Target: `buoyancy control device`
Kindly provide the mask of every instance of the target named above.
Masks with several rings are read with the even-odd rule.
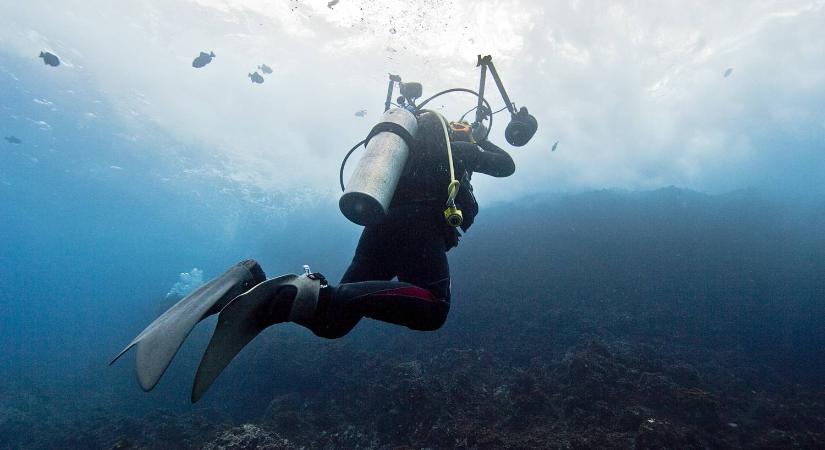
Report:
[[[537,121],[524,106],[519,109],[510,100],[489,55],[483,57],[479,54],[477,66],[481,68],[479,91],[463,88],[452,88],[437,93],[416,105],[417,100],[422,94],[422,84],[415,82],[402,83],[401,76],[390,74],[383,114],[380,122],[374,126],[366,138],[351,148],[342,161],[339,178],[343,194],[339,201],[339,207],[346,218],[359,225],[378,224],[384,219],[415,140],[418,129],[417,118],[425,112],[435,113],[439,117],[445,136],[450,176],[445,203],[444,218],[448,225],[465,229],[469,226],[464,220],[460,201],[456,203],[456,198],[470,196],[473,208],[477,208],[470,185],[461,190],[462,183],[469,183],[468,179],[462,176],[462,181],[456,178],[450,140],[465,140],[455,136],[467,136],[470,141],[484,141],[492,128],[493,115],[506,109],[511,113],[511,119],[505,131],[505,138],[511,145],[519,147],[527,144],[537,130]],[[463,92],[475,95],[478,99],[477,105],[456,122],[448,123],[440,113],[423,108],[427,103],[443,95],[455,92]],[[484,95],[486,75],[489,69],[505,104],[503,108],[493,111]],[[347,187],[343,184],[344,170],[348,158],[363,144],[366,149],[351,175]],[[475,120],[471,125],[464,122],[464,116],[474,110],[476,114]],[[401,94],[394,103],[392,97],[397,83]]]

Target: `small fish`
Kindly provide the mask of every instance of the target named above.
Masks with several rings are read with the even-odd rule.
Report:
[[[271,67],[265,64],[261,64],[263,65],[258,66],[258,69],[262,71],[265,74],[271,74],[273,71]]]
[[[8,143],[13,144],[21,144],[22,142],[22,140],[21,140],[15,136],[7,136],[4,138]]]
[[[728,68],[724,73],[724,78],[726,78],[731,75],[732,71],[733,73],[733,68]]]
[[[328,8],[333,9],[333,5],[334,6],[338,4],[340,0],[332,0],[327,3]]]
[[[192,63],[192,67],[197,68],[201,68],[210,63],[215,56],[214,52],[207,53],[203,52],[200,52],[199,56],[194,59]]]
[[[368,112],[364,109],[357,111],[354,115],[358,117],[365,117],[367,113]]]
[[[264,82],[264,78],[256,71],[256,72],[248,74],[248,76],[251,80],[252,82],[257,84],[261,84]]]
[[[60,66],[60,61],[57,56],[49,52],[40,52],[39,57],[43,59],[44,64],[54,67]]]
[[[553,145],[551,149],[551,152],[554,152],[556,149],[559,143],[559,141],[556,141]]]

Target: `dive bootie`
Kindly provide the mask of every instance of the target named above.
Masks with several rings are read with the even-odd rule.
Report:
[[[319,292],[328,285],[322,275],[309,273],[308,267],[304,266],[306,273],[302,275],[287,274],[263,282],[232,300],[220,313],[217,326],[200,363],[195,378],[191,398],[193,403],[198,401],[237,354],[262,331],[272,325],[290,321],[312,329],[317,319]]]
[[[184,341],[196,324],[205,318],[220,311],[236,297],[266,279],[265,274],[258,263],[253,260],[246,260],[236,264],[220,276],[211,280],[175,304],[149,325],[116,356],[110,361],[110,366],[131,348],[136,346],[136,370],[139,383],[145,391],[151,390],[158,382]]]

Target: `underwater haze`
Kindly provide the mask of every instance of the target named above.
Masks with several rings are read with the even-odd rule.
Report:
[[[129,2],[0,0],[0,219],[0,449],[37,448],[383,449],[618,448],[825,448],[825,138],[825,1],[658,2],[538,1],[193,0]],[[443,328],[426,333],[365,319],[343,339],[325,340],[292,323],[269,328],[239,354],[199,403],[190,403],[192,379],[216,322],[213,316],[197,326],[154,391],[144,393],[135,380],[134,350],[110,367],[111,359],[167,308],[238,261],[254,257],[270,277],[302,272],[304,263],[336,283],[349,265],[362,229],[339,211],[338,171],[343,157],[382,117],[389,73],[422,83],[425,97],[452,87],[478,89],[477,55],[490,54],[515,105],[526,106],[539,122],[535,137],[522,148],[505,144],[506,112],[496,115],[489,139],[511,153],[517,170],[510,178],[473,177],[480,212],[472,228],[448,254],[452,275],[452,310]],[[453,121],[475,105],[474,96],[456,93],[429,104]],[[485,96],[495,110],[505,106],[490,76]],[[359,151],[344,170],[351,176]]]

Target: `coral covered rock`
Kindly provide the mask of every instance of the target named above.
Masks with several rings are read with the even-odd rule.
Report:
[[[273,450],[292,450],[296,448],[286,439],[282,438],[276,434],[266,431],[258,426],[251,424],[245,424],[241,426],[232,428],[221,433],[215,439],[204,446],[204,450],[245,450],[250,449]]]

